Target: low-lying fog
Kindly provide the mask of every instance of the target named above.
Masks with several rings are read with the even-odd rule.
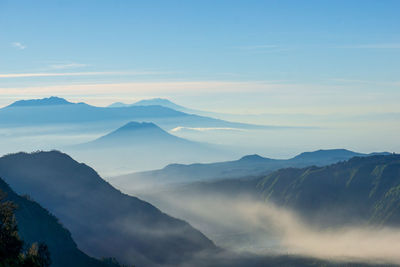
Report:
[[[235,160],[247,154],[259,154],[266,157],[275,158],[290,158],[301,152],[332,148],[345,148],[359,152],[388,151],[393,151],[393,147],[389,146],[390,141],[386,141],[379,138],[380,134],[373,132],[366,132],[361,126],[359,131],[350,131],[346,128],[341,129],[321,128],[289,128],[258,130],[214,129],[210,128],[204,129],[188,129],[184,128],[174,129],[166,129],[172,134],[186,139],[218,145],[229,152],[222,157],[214,158],[210,155],[201,155],[194,150],[192,157],[183,154],[181,158],[169,157],[167,161],[165,157],[169,151],[162,151],[162,153],[153,153],[145,158],[146,151],[137,151],[138,157],[134,157],[129,161],[122,155],[122,151],[118,150],[101,153],[93,153],[89,151],[89,156],[82,151],[78,153],[70,148],[72,146],[92,141],[116,129],[123,125],[117,124],[108,125],[98,124],[89,124],[87,125],[67,125],[32,127],[0,128],[0,154],[14,153],[14,152],[58,149],[69,154],[76,159],[86,163],[95,169],[103,176],[114,176],[127,173],[161,168],[170,163],[187,163]],[[398,131],[394,130],[385,134],[391,140]],[[110,157],[117,160],[116,162],[111,161]],[[376,131],[380,130],[379,126]]]
[[[241,252],[250,252],[263,255],[276,254],[285,254],[307,256],[336,261],[352,261],[376,263],[387,263],[400,264],[400,229],[394,228],[384,228],[356,225],[333,228],[327,228],[322,225],[312,226],[308,224],[298,216],[296,212],[278,207],[270,203],[265,203],[250,197],[238,196],[223,196],[215,194],[171,194],[167,191],[155,193],[151,195],[142,194],[140,197],[173,216],[186,220],[214,241],[218,246]]]

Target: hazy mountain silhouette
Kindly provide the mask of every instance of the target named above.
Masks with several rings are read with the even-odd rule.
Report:
[[[86,145],[91,146],[98,148],[102,146],[111,146],[112,149],[114,145],[115,146],[125,146],[125,147],[134,145],[137,146],[146,146],[147,149],[151,149],[150,145],[158,145],[163,143],[170,145],[176,145],[181,144],[194,145],[197,143],[189,141],[185,139],[174,136],[165,131],[153,123],[143,122],[130,122],[114,131],[95,140],[86,144]]]
[[[71,103],[64,99],[56,97],[49,98],[17,101],[10,105],[0,109],[0,121],[3,125],[28,126],[55,124],[71,124],[94,123],[100,122],[103,123],[126,123],[133,120],[141,121],[146,120],[171,129],[179,126],[196,127],[225,127],[244,128],[261,129],[274,127],[231,122],[208,117],[189,114],[167,107],[159,105],[137,105],[113,108],[92,106],[84,103]]]
[[[36,202],[26,197],[22,197],[18,195],[0,178],[0,191],[7,193],[7,200],[11,201],[17,205],[17,209],[15,213],[18,225],[19,236],[25,243],[24,245],[28,247],[34,243],[44,242],[48,246],[51,258],[52,264],[51,266],[58,267],[68,267],[72,266],[81,267],[104,267],[119,266],[112,264],[108,264],[96,259],[90,257],[78,249],[76,244],[72,238],[70,232],[59,223],[57,218],[52,215]]]
[[[342,149],[333,149],[329,150],[320,150],[312,152],[301,153],[293,158],[284,160],[280,159],[275,159],[265,158],[258,155],[247,155],[238,160],[234,161],[221,162],[205,164],[199,164],[199,163],[187,165],[181,164],[171,164],[162,169],[158,170],[134,173],[115,177],[111,180],[118,186],[128,190],[132,188],[136,190],[141,187],[145,188],[173,183],[186,183],[196,181],[201,181],[217,179],[222,179],[264,175],[281,168],[292,167],[304,167],[312,165],[321,166],[342,161],[347,160],[355,156],[368,156],[376,153],[364,154]]]
[[[168,264],[175,265],[189,259],[194,254],[202,251],[215,249],[214,244],[201,233],[185,222],[171,217],[163,213],[153,206],[137,198],[122,194],[98,176],[94,170],[84,164],[80,164],[65,154],[54,151],[52,152],[40,152],[31,154],[21,153],[9,155],[0,158],[0,175],[18,194],[29,194],[40,204],[58,217],[63,225],[67,227],[80,248],[91,256],[100,257],[114,256],[123,263],[153,266],[159,264]]]
[[[231,152],[221,147],[215,145],[197,142],[192,141],[175,136],[165,131],[153,123],[143,122],[130,122],[112,132],[90,142],[64,149],[81,161],[86,162],[95,167],[96,169],[105,173],[126,173],[133,170],[144,169],[150,169],[154,166],[162,167],[172,162],[185,162],[187,163],[208,160],[209,161],[221,159],[229,157]]]
[[[69,105],[74,104],[62,98],[52,96],[52,97],[40,99],[22,100],[17,101],[9,105],[8,107],[15,107],[42,106],[48,106],[65,105]]]
[[[149,106],[156,105],[161,106],[188,113],[193,113],[197,114],[197,111],[192,109],[187,108],[183,106],[177,104],[167,99],[161,98],[153,98],[151,99],[144,99],[131,104],[121,103],[123,102],[117,102],[110,105],[107,107],[119,107],[140,106]]]

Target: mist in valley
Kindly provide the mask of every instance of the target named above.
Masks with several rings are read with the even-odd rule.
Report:
[[[160,191],[152,194],[138,193],[141,198],[155,205],[173,216],[182,218],[209,237],[220,247],[240,253],[251,253],[259,256],[282,255],[303,256],[338,262],[361,262],[373,264],[400,264],[400,228],[372,226],[365,223],[337,226],[329,226],[316,222],[310,222],[293,210],[277,206],[273,203],[265,202],[250,195],[243,194],[237,195],[228,195],[211,193],[187,194],[181,191],[178,196],[167,190],[164,192]]]

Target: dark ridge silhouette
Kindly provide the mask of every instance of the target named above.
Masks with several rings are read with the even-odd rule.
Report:
[[[253,197],[257,200],[264,200],[294,211],[310,223],[313,223],[316,227],[321,225],[328,226],[363,225],[370,224],[376,226],[400,226],[400,155],[394,154],[386,154],[358,157],[354,157],[346,161],[342,161],[329,165],[319,166],[311,166],[303,168],[283,168],[265,175],[251,176],[239,178],[225,178],[214,180],[201,181],[171,186],[155,192],[150,192],[147,199],[157,199],[157,193],[161,192],[167,195],[179,197],[179,195],[204,196],[210,194],[223,196],[236,197],[240,195]],[[146,197],[146,191],[140,194]]]
[[[238,160],[244,162],[244,161],[253,162],[260,161],[264,162],[271,159],[265,158],[257,154],[253,154],[255,155],[248,155],[244,156]]]
[[[366,154],[351,151],[344,149],[343,149],[321,150],[323,149],[311,152],[304,152],[294,157],[294,160],[301,160],[305,162],[310,162],[312,163],[320,161],[321,162],[327,162],[331,163],[337,161],[346,160],[353,157],[358,156],[365,156]]]
[[[292,168],[282,169],[272,173],[259,181],[258,188],[266,200],[271,201],[281,206],[288,207],[297,211],[309,220],[323,221],[325,225],[334,224],[342,224],[358,222],[380,225],[400,226],[400,155],[377,155],[368,157],[355,157],[347,161],[323,167]]]
[[[52,215],[37,203],[26,196],[22,197],[18,195],[0,178],[0,191],[5,192],[7,196],[6,199],[16,204],[17,208],[15,212],[18,226],[18,231],[19,235],[24,242],[24,247],[29,247],[35,243],[45,243],[48,247],[53,267],[68,267],[72,266],[81,267],[116,267],[120,265],[107,263],[90,257],[78,249],[76,244],[72,238],[70,232],[59,223],[57,218]]]
[[[8,193],[8,200],[18,204],[17,216],[20,235],[24,237],[25,240],[29,240],[26,245],[38,240],[49,243],[52,261],[51,266],[58,267],[70,266],[79,267],[121,267],[114,259],[104,259],[100,261],[90,257],[79,250],[71,237],[70,233],[60,224],[56,218],[38,204],[26,196],[22,197],[17,195],[5,182],[0,179],[0,190]],[[247,266],[251,267],[266,266],[317,266],[334,267],[343,266],[344,263],[338,263],[326,261],[318,259],[293,255],[262,255],[237,253],[221,250],[213,250],[211,251],[204,251],[195,255],[180,265],[178,266],[201,266],[236,267]],[[362,263],[352,263],[351,266],[371,266],[368,264]],[[178,265],[161,264],[161,266],[176,266]],[[3,263],[0,258],[0,266]]]
[[[0,176],[20,194],[29,194],[40,204],[58,217],[63,225],[70,230],[74,239],[83,251],[94,257],[115,257],[122,263],[136,264],[140,266],[153,266],[158,264],[171,265],[176,265],[188,260],[195,254],[203,251],[216,249],[215,245],[201,233],[185,222],[171,217],[163,213],[152,205],[137,198],[123,194],[106,182],[92,169],[84,164],[80,164],[67,155],[56,151],[51,152],[23,153],[8,155],[0,158]]]
[[[134,173],[120,176],[113,178],[113,182],[120,187],[125,189],[134,191],[139,189],[137,185],[159,186],[171,183],[186,183],[196,181],[202,181],[218,179],[227,179],[244,177],[265,175],[281,168],[292,167],[304,167],[312,165],[322,166],[350,159],[355,156],[366,156],[378,154],[390,154],[386,152],[380,153],[364,154],[342,149],[332,149],[330,150],[321,150],[310,152],[301,153],[293,158],[284,160],[267,158],[257,155],[247,155],[238,160],[234,161],[221,162],[205,164],[191,164],[187,165],[181,164],[171,164],[162,169],[158,170]]]

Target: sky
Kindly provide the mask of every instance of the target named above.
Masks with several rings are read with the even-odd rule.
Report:
[[[83,101],[97,105],[107,105],[116,101],[133,102],[143,98],[164,97],[193,108],[229,113],[339,114],[360,115],[365,114],[400,113],[400,107],[400,1],[381,0],[293,1],[214,0],[190,1],[117,1],[60,1],[0,0],[0,107],[19,99],[37,98],[55,95],[74,101]]]

